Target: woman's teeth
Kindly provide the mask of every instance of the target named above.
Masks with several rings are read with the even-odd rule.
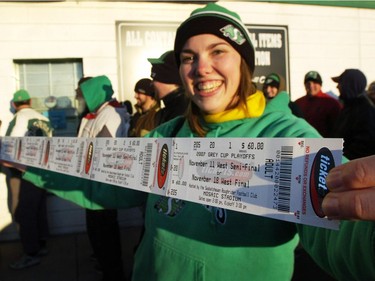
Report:
[[[197,87],[199,90],[209,92],[213,91],[220,86],[221,86],[222,82],[220,81],[216,81],[214,82],[199,83],[197,86]]]

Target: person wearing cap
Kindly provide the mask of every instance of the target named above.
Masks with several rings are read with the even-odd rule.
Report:
[[[303,117],[324,137],[332,137],[333,129],[337,120],[337,119],[342,107],[340,103],[335,99],[327,94],[322,92],[322,79],[320,75],[317,71],[310,71],[305,74],[304,83],[306,91],[306,95],[300,98],[295,101],[303,113]]]
[[[6,134],[8,136],[52,136],[52,128],[49,119],[43,115],[39,113],[31,107],[31,98],[27,90],[21,89],[14,93],[12,101],[12,105],[16,112],[15,116],[8,126]]]
[[[39,264],[43,255],[47,254],[46,242],[49,234],[46,201],[46,191],[39,188],[27,181],[22,179],[22,173],[16,169],[9,167],[7,175],[7,181],[9,185],[11,200],[11,204],[10,208],[13,219],[19,225],[18,229],[21,243],[23,247],[24,255],[14,262],[9,265],[12,269],[18,270]],[[51,137],[53,130],[49,119],[32,108],[30,94],[25,89],[20,89],[14,93],[12,101],[12,106],[15,110],[15,114],[6,131],[6,136],[14,137],[35,136],[46,136]]]
[[[270,74],[266,76],[263,86],[263,93],[268,101],[272,99],[280,92],[281,80],[279,75],[275,73],[270,73]],[[291,101],[288,104],[289,108],[291,109],[292,113],[298,117],[303,117],[303,114],[299,107],[297,106],[295,102]]]
[[[263,87],[263,93],[267,99],[271,99],[275,97],[279,92],[280,84],[280,77],[276,73],[272,73],[268,75],[267,75],[264,82]]]
[[[156,98],[163,102],[164,106],[156,115],[155,121],[157,126],[185,113],[187,108],[188,103],[182,84],[177,67],[173,50],[171,50],[164,53],[158,58],[149,58],[148,61],[152,64],[151,73],[151,77],[153,80],[153,84],[155,92]]]
[[[293,272],[294,250],[300,238],[306,248],[316,261],[338,280],[375,279],[373,239],[375,232],[374,222],[357,222],[343,221],[339,231],[290,223],[273,219],[237,212],[224,208],[195,203],[148,193],[145,217],[145,232],[136,253],[132,281],[151,280],[155,281],[196,280],[235,281],[256,280],[291,280]],[[304,120],[293,115],[287,107],[290,98],[284,93],[280,93],[273,99],[267,103],[263,93],[256,90],[252,82],[255,65],[255,51],[246,28],[236,13],[214,3],[210,3],[203,7],[196,9],[177,29],[174,48],[176,60],[186,93],[189,98],[189,106],[186,115],[174,119],[161,125],[152,131],[145,137],[176,137],[195,138],[206,137],[215,138],[224,137],[228,138],[247,137],[257,138],[268,137],[287,137],[320,138],[318,132]],[[79,179],[75,187],[81,188],[82,195],[78,200],[65,191],[63,195],[80,204],[91,204],[91,200],[106,206],[128,204],[130,200],[124,196],[114,202],[107,199],[115,191],[115,187],[99,183],[90,186],[85,179]],[[25,174],[25,177],[43,185],[44,175],[35,173],[35,169]],[[99,193],[104,188],[107,192],[106,196],[88,199],[83,196],[88,188],[93,195]],[[241,197],[242,201],[250,198]],[[203,175],[212,178],[210,174]]]
[[[130,123],[129,134],[130,137],[142,137],[150,131],[156,127],[155,121],[155,117],[156,113],[160,110],[160,103],[155,97],[154,89],[152,84],[152,80],[147,78],[143,78],[138,81],[135,86],[134,90],[135,94],[134,96],[137,102],[136,104],[137,112],[133,116]]]
[[[373,155],[375,154],[375,108],[365,90],[367,84],[367,80],[363,72],[357,69],[346,69],[342,74],[336,77],[332,77],[332,80],[337,83],[337,87],[340,93],[339,97],[343,104],[343,109],[339,116],[335,127],[333,136],[345,139],[344,140],[343,147],[343,155],[349,159],[353,159]]]

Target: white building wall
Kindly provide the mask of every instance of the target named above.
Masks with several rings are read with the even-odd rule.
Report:
[[[116,93],[119,84],[115,25],[115,21],[157,21],[180,22],[188,16],[192,10],[201,5],[190,4],[118,2],[72,2],[38,3],[8,3],[0,2],[0,119],[4,122],[0,132],[0,136],[4,135],[8,122],[13,118],[9,110],[9,103],[17,84],[13,62],[14,59],[73,58],[83,58],[84,75],[89,76],[105,74],[111,79]],[[332,91],[337,94],[336,84],[331,81],[330,77],[338,75],[346,68],[359,68],[366,74],[369,83],[375,79],[375,10],[301,5],[221,1],[220,4],[239,13],[245,24],[288,25],[289,33],[289,46],[291,89],[292,101],[304,94],[303,77],[310,70],[317,70],[323,78],[323,91]],[[83,229],[82,214],[68,217],[77,218],[77,221],[58,224],[67,204],[60,208],[55,208],[51,216],[60,218],[53,222],[53,231],[60,232]],[[4,176],[0,175],[0,240],[3,236],[1,230],[11,224],[6,202],[7,195]],[[133,101],[132,92],[129,96],[121,96],[121,100],[129,99]],[[148,68],[144,73],[150,73]],[[13,236],[7,232],[7,237]]]

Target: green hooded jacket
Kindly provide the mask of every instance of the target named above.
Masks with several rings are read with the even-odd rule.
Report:
[[[298,233],[305,248],[319,264],[339,280],[375,280],[374,253],[374,222],[343,222],[340,231],[304,226],[277,220],[256,216],[150,194],[147,198],[145,221],[145,233],[136,254],[133,275],[134,281],[186,281],[197,280],[201,281],[290,280],[293,273],[294,249],[298,242]],[[318,133],[307,122],[292,115],[288,106],[289,98],[287,94],[281,93],[268,103],[264,113],[259,117],[236,120],[213,124],[207,124],[209,131],[206,137],[319,137]],[[56,190],[59,182],[46,180],[46,171],[41,172],[36,169],[30,169],[25,178],[85,207],[122,207],[134,199],[127,196],[126,191],[121,188],[79,179],[70,190]],[[169,137],[174,128],[180,123],[177,118],[160,126],[150,133],[149,137]],[[175,137],[194,137],[186,121]],[[66,181],[67,176],[64,175],[64,186],[70,186]]]

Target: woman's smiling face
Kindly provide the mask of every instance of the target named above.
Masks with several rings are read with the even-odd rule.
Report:
[[[191,37],[187,40],[180,54],[180,75],[183,81],[185,88],[193,102],[206,114],[214,114],[222,112],[232,106],[238,100],[237,92],[240,80],[240,72],[241,56],[228,42],[214,35],[208,34],[203,34]]]

